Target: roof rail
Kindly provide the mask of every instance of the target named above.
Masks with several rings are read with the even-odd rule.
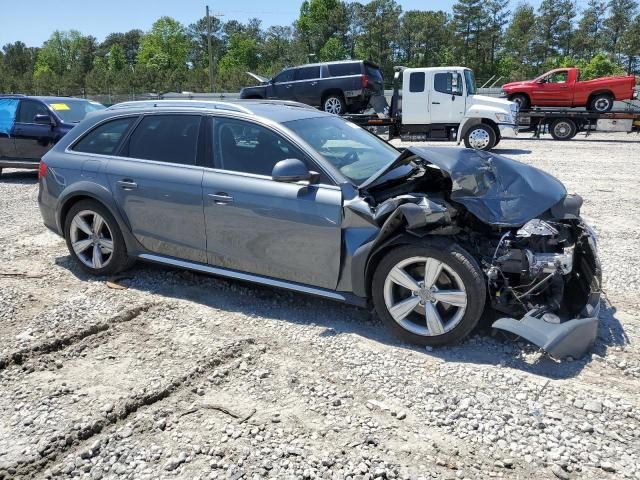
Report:
[[[227,110],[251,114],[254,112],[240,105],[228,102],[216,101],[208,100],[204,101],[198,100],[143,100],[141,101],[129,101],[116,104],[108,108],[110,110],[116,110],[132,108],[147,108],[170,107],[212,108],[216,109]]]

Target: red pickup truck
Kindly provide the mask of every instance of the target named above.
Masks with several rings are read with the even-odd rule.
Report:
[[[632,99],[636,94],[634,89],[636,82],[635,76],[604,77],[592,80],[579,81],[580,73],[579,68],[560,68],[548,72],[533,80],[505,84],[502,88],[504,96],[519,104],[520,109],[527,109],[531,106],[543,106],[584,107],[597,112],[607,112],[612,109],[614,100],[618,101]]]

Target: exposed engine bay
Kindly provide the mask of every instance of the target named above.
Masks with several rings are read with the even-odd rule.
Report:
[[[541,171],[515,161],[483,152],[460,150],[458,162],[451,162],[451,149],[440,160],[437,148],[423,149],[411,148],[405,152],[406,163],[399,162],[395,169],[380,173],[378,181],[368,184],[364,197],[375,222],[380,226],[380,232],[375,242],[380,244],[400,231],[419,238],[446,237],[456,242],[475,258],[486,279],[487,304],[504,317],[495,322],[492,326],[514,333],[535,343],[555,357],[580,356],[591,346],[596,334],[600,292],[600,266],[597,258],[595,233],[580,217],[581,198],[576,195],[568,195],[559,181]],[[406,169],[402,179],[398,174],[398,167]]]

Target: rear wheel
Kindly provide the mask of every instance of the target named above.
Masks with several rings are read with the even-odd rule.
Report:
[[[524,110],[529,108],[530,106],[530,101],[527,95],[523,94],[515,94],[510,97],[509,96],[509,100],[514,102],[519,105],[518,106],[520,110]]]
[[[331,94],[324,99],[323,104],[323,110],[328,113],[340,115],[346,112],[346,104],[344,100],[341,95],[335,94]]]
[[[94,275],[110,275],[126,269],[131,264],[131,260],[127,257],[126,246],[122,234],[115,219],[103,205],[93,200],[84,200],[73,205],[66,216],[64,228],[65,239],[70,253],[84,270]]]
[[[496,144],[496,133],[489,125],[483,124],[476,124],[468,129],[464,137],[464,142],[466,147],[478,150],[491,150]]]
[[[610,111],[613,107],[614,101],[612,96],[608,94],[599,94],[592,98],[589,104],[589,109],[601,113]]]
[[[393,250],[382,259],[374,274],[372,288],[373,301],[377,314],[393,332],[405,341],[422,345],[434,346],[454,343],[467,336],[476,325],[484,308],[486,291],[482,273],[474,259],[464,250],[452,243],[435,246],[401,246]]]
[[[577,127],[575,122],[571,119],[564,119],[560,118],[553,121],[550,126],[550,133],[555,140],[568,140],[572,138],[576,135],[577,131]]]

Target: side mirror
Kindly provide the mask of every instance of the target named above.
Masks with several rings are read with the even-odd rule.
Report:
[[[34,122],[38,124],[53,125],[55,124],[49,114],[36,114],[34,117]]]
[[[318,173],[309,171],[305,164],[298,159],[292,158],[289,159],[285,159],[278,162],[274,165],[272,172],[272,180],[280,182],[289,182],[294,183],[300,181],[307,181],[312,184],[317,179]]]

